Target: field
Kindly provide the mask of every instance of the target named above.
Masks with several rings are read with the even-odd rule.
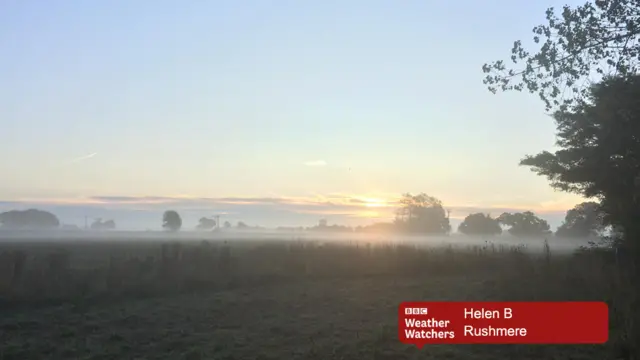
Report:
[[[486,244],[464,247],[417,248],[413,245],[296,241],[133,241],[79,240],[0,242],[0,359],[373,359],[621,359],[630,351],[626,338],[631,298],[625,292],[630,288],[616,268],[614,259],[603,251],[587,251],[577,255],[556,254],[549,250],[536,253],[525,253],[522,247]],[[460,346],[431,346],[420,349],[399,343],[397,339],[397,307],[400,302],[412,300],[603,300],[610,304],[611,316],[610,342],[604,345],[576,346]]]

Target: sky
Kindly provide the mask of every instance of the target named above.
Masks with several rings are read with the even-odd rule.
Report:
[[[170,207],[193,213],[190,224],[203,214],[222,213],[260,225],[312,225],[323,216],[333,223],[366,224],[391,218],[395,199],[402,193],[426,193],[441,199],[456,220],[473,211],[492,212],[532,210],[557,226],[567,210],[584,199],[552,190],[546,180],[517,164],[525,155],[553,149],[555,127],[537,96],[529,93],[490,93],[482,83],[484,62],[509,58],[514,39],[530,43],[531,29],[544,21],[545,8],[566,3],[554,1],[499,0],[494,2],[417,0],[285,1],[200,1],[138,0],[82,1],[6,0],[0,18],[0,152],[8,155],[0,158],[0,210],[38,206],[58,210],[63,222],[77,223],[86,216],[113,216],[120,223],[135,215],[148,227],[161,226],[156,214]]]

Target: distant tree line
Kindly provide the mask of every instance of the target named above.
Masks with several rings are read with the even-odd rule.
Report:
[[[301,227],[280,227],[279,230],[298,231],[341,232],[361,232],[418,234],[431,235],[444,235],[449,234],[451,230],[449,212],[437,198],[422,193],[417,195],[404,194],[400,201],[400,206],[396,212],[395,221],[386,223],[382,222],[366,226],[358,226],[354,228],[340,225],[328,225],[326,219],[322,219],[317,226],[305,228]],[[502,234],[504,226],[510,235],[521,237],[543,237],[552,235],[548,222],[530,211],[513,213],[506,212],[493,219],[490,214],[474,213],[467,215],[458,228],[458,232],[465,235],[474,236],[493,236]],[[585,202],[568,211],[562,224],[555,233],[556,237],[575,238],[582,238],[602,235],[605,228],[603,219],[604,215],[597,203],[593,202]]]
[[[116,224],[115,224],[114,220],[110,220],[104,221],[100,218],[94,220],[90,227],[93,230],[112,230],[116,228]]]
[[[317,225],[312,227],[279,227],[277,230],[328,232],[363,232],[416,234],[431,235],[445,235],[451,232],[449,213],[439,199],[422,193],[417,195],[404,194],[399,201],[400,205],[392,222],[360,226],[354,228],[337,224],[329,225],[327,219],[321,219]],[[504,226],[512,236],[547,236],[552,233],[548,223],[530,211],[515,213],[504,213],[494,219],[490,214],[478,213],[469,214],[458,227],[458,231],[462,234],[473,236],[492,236],[502,234]],[[554,234],[559,237],[580,238],[602,235],[605,228],[605,216],[599,204],[594,202],[583,202],[567,212],[564,221]],[[50,212],[34,209],[27,210],[12,210],[0,214],[0,229],[52,229],[60,227],[60,222],[56,216]],[[162,218],[162,226],[166,231],[175,232],[181,230],[183,223],[182,218],[176,210],[166,210]],[[90,226],[90,230],[111,230],[116,228],[115,221],[98,218]],[[216,230],[216,219],[201,217],[195,230],[204,231]],[[254,230],[262,228],[250,226],[240,220],[235,227],[240,230]],[[233,227],[229,221],[225,221],[222,228],[229,229]]]
[[[179,231],[182,227],[182,219],[178,212],[174,210],[168,210],[164,212],[162,220],[162,228],[171,232]],[[199,220],[196,230],[201,231],[208,231],[217,230],[217,224],[216,220],[212,218],[202,217]],[[258,230],[263,228],[256,226],[250,226],[240,220],[236,225],[236,229],[245,230],[251,229],[254,230]],[[221,224],[224,229],[230,229],[234,227],[228,220]]]
[[[4,229],[46,229],[57,228],[61,225],[59,219],[53,214],[49,212],[35,209],[29,209],[27,210],[13,210],[1,213],[0,214],[0,226]]]
[[[62,228],[63,229],[76,229],[79,227],[66,224],[61,224],[57,216],[50,212],[37,209],[28,209],[26,210],[12,210],[0,213],[0,228],[8,230],[42,230]],[[98,217],[90,226],[90,230],[108,230],[115,229],[116,225],[114,220],[108,220],[104,221]]]
[[[78,225],[62,224],[56,215],[47,211],[36,209],[28,209],[26,210],[12,210],[0,213],[0,229],[9,230],[40,230],[55,229],[74,230],[79,229]],[[182,217],[174,210],[168,210],[163,214],[162,225],[165,230],[172,231],[177,231],[181,229],[182,225]],[[101,218],[97,218],[87,227],[91,230],[112,230],[116,229],[116,225],[115,221],[111,219],[107,220]],[[196,228],[198,230],[211,230],[215,228],[216,222],[214,219],[203,217]],[[261,229],[258,227],[251,227],[240,221],[236,224],[238,229]],[[222,226],[227,229],[232,228],[230,221],[225,221]]]

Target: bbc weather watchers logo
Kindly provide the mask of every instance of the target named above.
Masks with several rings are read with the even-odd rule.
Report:
[[[405,315],[427,315],[428,313],[428,308],[405,308],[404,313],[405,311]]]

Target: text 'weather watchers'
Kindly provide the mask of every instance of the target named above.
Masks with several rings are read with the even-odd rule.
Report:
[[[608,340],[608,308],[605,302],[424,302],[404,302],[399,307],[398,321],[399,337],[401,342],[421,347],[427,344],[481,344],[592,344],[603,343]]]

